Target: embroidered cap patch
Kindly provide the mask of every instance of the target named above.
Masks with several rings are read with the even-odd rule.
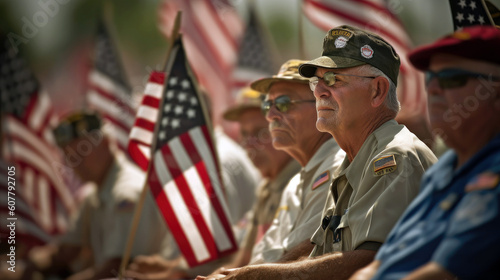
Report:
[[[314,181],[312,186],[312,190],[316,189],[318,187],[324,183],[328,181],[329,181],[330,177],[329,171],[325,171],[325,172],[319,175]]]
[[[379,158],[374,161],[374,173],[377,177],[378,176],[384,175],[392,172],[396,170],[397,166],[394,155],[389,155],[391,156],[387,156]]]

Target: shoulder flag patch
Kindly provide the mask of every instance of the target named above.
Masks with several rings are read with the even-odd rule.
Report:
[[[330,177],[329,171],[328,170],[318,176],[314,181],[312,186],[312,190],[316,189],[318,187],[324,183],[328,181],[329,181]]]
[[[498,185],[500,181],[500,175],[490,172],[485,172],[477,176],[470,182],[466,185],[465,190],[467,192],[468,192],[487,189],[492,189]]]
[[[377,176],[381,176],[392,172],[396,170],[397,166],[394,155],[389,155],[391,156],[387,156],[379,158],[374,161],[374,174]]]

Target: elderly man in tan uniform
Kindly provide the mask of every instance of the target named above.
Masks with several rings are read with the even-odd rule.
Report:
[[[397,54],[390,44],[377,35],[351,26],[340,26],[329,31],[325,37],[322,56],[302,65],[299,70],[301,75],[310,78],[310,84],[316,98],[317,124],[318,130],[330,132],[347,155],[341,166],[335,172],[323,213],[323,218],[311,240],[316,245],[310,256],[323,256],[286,264],[277,264],[247,267],[238,271],[230,272],[228,279],[268,279],[303,276],[313,279],[346,279],[357,270],[370,262],[401,214],[419,191],[419,183],[423,172],[437,160],[428,147],[407,129],[393,120],[400,109],[396,94],[396,87],[400,61]]]
[[[345,156],[343,152],[329,134],[320,132],[315,128],[316,115],[313,96],[307,84],[308,80],[298,75],[298,66],[307,61],[289,60],[281,68],[278,74],[270,78],[262,79],[252,83],[251,87],[256,90],[267,93],[266,98],[261,105],[268,121],[274,148],[286,151],[300,163],[302,167],[300,173],[295,176],[284,190],[279,207],[272,225],[264,235],[261,241],[254,247],[252,259],[252,263],[256,263],[295,260],[310,253],[312,247],[309,240],[321,218],[321,213],[333,171],[339,166]],[[221,276],[212,275],[207,278]]]
[[[249,216],[249,223],[246,228],[246,235],[235,259],[229,264],[224,267],[237,267],[248,264],[254,244],[260,240],[271,224],[275,213],[277,209],[284,189],[292,177],[300,171],[300,164],[283,151],[274,149],[272,145],[271,136],[268,129],[268,123],[261,111],[261,105],[262,97],[261,93],[250,88],[244,88],[240,93],[237,100],[237,104],[226,111],[223,116],[227,121],[235,121],[239,123],[241,140],[241,144],[246,151],[249,157],[260,172],[264,179],[257,188],[257,200],[253,206]]]
[[[100,130],[100,120],[97,115],[89,112],[77,112],[65,118],[54,131],[54,135],[60,148],[65,152],[66,162],[84,182],[93,182],[97,186],[84,201],[81,211],[67,233],[60,239],[58,244],[38,248],[32,256],[31,262],[25,272],[23,279],[32,279],[34,271],[49,275],[68,276],[60,273],[66,273],[84,248],[91,247],[93,262],[89,268],[72,275],[70,279],[98,279],[115,276],[115,272],[118,271],[130,228],[135,207],[141,193],[145,178],[143,172],[129,161],[124,155],[114,151],[110,146],[109,140]],[[166,246],[174,241],[168,231],[152,196],[148,191],[139,223],[134,244],[131,255],[136,256],[142,254],[159,254],[165,257],[171,258],[178,255],[177,249]]]

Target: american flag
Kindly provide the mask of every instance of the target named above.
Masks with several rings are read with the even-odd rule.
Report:
[[[244,26],[235,10],[227,0],[165,0],[161,6],[159,15],[160,21],[160,28],[165,35],[169,37],[174,24],[174,20],[178,11],[182,11],[181,32],[184,38],[187,55],[201,86],[205,88],[213,101],[213,108],[214,123],[220,123],[222,114],[232,102],[231,92],[232,88],[232,72],[237,61],[238,51],[238,41],[244,30]]]
[[[261,27],[254,7],[252,5],[249,10],[249,17],[244,34],[240,43],[237,64],[233,75],[234,79],[233,84],[234,88],[232,92],[236,92],[240,89],[248,85],[252,82],[256,80],[273,74],[274,70],[273,68],[274,64],[271,53],[271,49]]]
[[[96,38],[94,58],[94,67],[90,72],[88,77],[89,85],[89,89],[87,93],[87,98],[88,106],[100,113],[106,123],[106,129],[109,133],[110,137],[116,141],[117,145],[122,151],[126,151],[128,142],[128,136],[133,125],[135,114],[135,110],[133,106],[131,91],[130,87],[127,82],[118,54],[114,47],[112,40],[103,22],[99,23]]]
[[[411,41],[402,24],[387,7],[384,0],[353,0],[349,1],[331,0],[304,0],[303,10],[307,17],[318,27],[326,31],[340,25],[347,24],[369,30],[378,34],[385,39],[395,48],[401,59],[400,74],[400,78],[398,84],[398,98],[401,103],[402,110],[406,110],[406,112],[415,112],[420,115],[427,116],[427,99],[425,91],[423,75],[416,70],[408,61],[407,55],[412,48]]]
[[[494,25],[494,22],[488,10],[488,8],[484,0],[449,0],[453,21],[454,26],[454,30],[460,29],[467,26],[480,25]]]
[[[2,124],[3,132],[2,153],[5,160],[15,166],[16,172],[15,176],[16,182],[15,194],[16,204],[15,217],[19,217],[18,222],[20,233],[35,238],[42,242],[47,241],[48,236],[65,232],[67,219],[75,209],[74,192],[77,181],[72,179],[72,173],[63,163],[61,154],[55,145],[51,130],[55,117],[49,97],[45,93],[41,92],[37,81],[28,67],[25,60],[16,53],[7,39],[1,40],[0,55],[1,74],[0,79],[0,88],[2,103]],[[11,216],[7,208],[7,203],[2,203],[1,210],[2,214]],[[1,196],[8,195],[3,190]],[[7,174],[2,165],[3,174]],[[7,202],[7,198],[1,200]]]
[[[164,72],[153,71],[150,76],[145,88],[143,98],[140,106],[138,109],[134,125],[131,130],[129,138],[129,143],[128,150],[131,157],[144,171],[147,171],[151,153],[150,149],[153,139],[155,124],[158,117],[158,110],[163,92],[165,76]]]
[[[156,142],[148,178],[149,185],[159,207],[184,257],[190,266],[199,265],[221,257],[235,251],[237,247],[229,221],[229,214],[225,203],[219,165],[217,160],[210,129],[203,112],[202,105],[195,81],[192,77],[181,40],[177,39],[170,56],[167,79],[159,73],[153,73],[147,88],[144,100],[149,98],[150,102],[143,101],[143,105],[139,110],[136,124],[143,122],[137,131],[145,134],[131,137],[131,145],[135,145],[134,139],[143,139],[140,144],[146,145],[156,137]],[[146,121],[143,113],[149,110],[152,115],[157,115],[156,120],[146,116]],[[154,122],[159,126],[157,134],[152,135]],[[162,78],[166,79],[163,90],[160,82]]]

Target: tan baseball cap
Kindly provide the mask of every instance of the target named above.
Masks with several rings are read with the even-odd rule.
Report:
[[[309,81],[309,79],[301,76],[298,71],[299,65],[308,62],[304,60],[291,59],[284,63],[281,67],[277,75],[273,75],[272,77],[268,78],[263,78],[253,82],[250,86],[253,89],[263,93],[267,93],[274,82],[283,81],[290,81],[307,84]]]
[[[249,109],[261,109],[262,93],[254,90],[249,87],[246,87],[239,92],[235,105],[227,109],[223,114],[223,118],[230,121],[238,121],[238,120],[243,112]]]

